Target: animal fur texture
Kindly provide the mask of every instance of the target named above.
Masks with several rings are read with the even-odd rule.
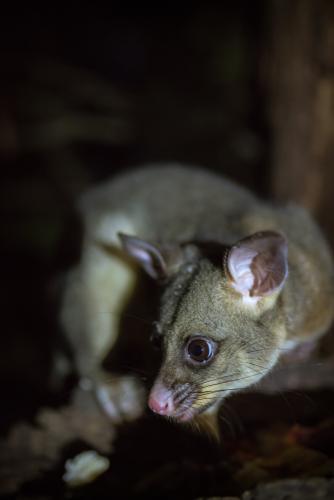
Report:
[[[61,322],[72,347],[77,372],[82,379],[90,382],[104,409],[112,417],[128,411],[135,416],[140,413],[140,404],[131,406],[127,399],[139,389],[136,384],[115,381],[109,384],[101,368],[103,360],[118,337],[120,316],[133,292],[139,265],[164,287],[156,332],[161,342],[163,353],[162,365],[149,397],[149,406],[157,413],[183,422],[217,413],[220,403],[226,396],[257,382],[273,367],[284,349],[319,337],[327,330],[332,320],[334,308],[333,277],[333,263],[329,248],[319,228],[305,210],[293,204],[281,207],[260,200],[248,191],[224,178],[201,169],[176,165],[153,165],[131,171],[91,189],[80,198],[79,207],[84,223],[85,231],[80,263],[68,274],[61,312]],[[97,314],[100,310],[113,314]]]

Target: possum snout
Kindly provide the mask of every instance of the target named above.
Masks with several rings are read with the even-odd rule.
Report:
[[[148,401],[149,406],[153,412],[163,416],[171,417],[182,421],[191,419],[193,415],[192,409],[192,405],[195,400],[196,396],[192,388],[191,384],[187,383],[179,384],[174,384],[171,388],[166,386],[165,384],[158,379],[155,383],[151,390]]]
[[[174,400],[173,395],[173,391],[169,389],[160,382],[156,382],[153,387],[150,393],[148,403],[149,406],[153,412],[165,416],[172,416],[175,410]]]

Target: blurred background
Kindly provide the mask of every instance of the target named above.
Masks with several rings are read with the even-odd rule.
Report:
[[[108,8],[93,4],[61,10],[55,7],[42,11],[23,9],[13,15],[2,15],[0,22],[1,79],[0,84],[0,151],[1,173],[0,200],[2,228],[1,304],[2,314],[0,361],[0,385],[2,397],[0,421],[3,435],[20,419],[32,420],[41,406],[56,403],[47,386],[55,338],[59,335],[57,320],[57,278],[79,258],[80,229],[75,210],[76,197],[91,185],[134,166],[150,162],[175,161],[199,165],[221,173],[249,187],[263,197],[279,201],[294,200],[310,209],[333,245],[334,117],[334,4],[329,0],[256,0],[216,2],[194,2],[189,6],[142,6],[131,9],[109,1]]]

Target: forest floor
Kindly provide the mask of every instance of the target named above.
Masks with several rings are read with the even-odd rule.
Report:
[[[50,405],[39,407],[32,416],[7,421],[0,449],[0,493],[8,498],[26,499],[67,498],[79,499],[100,498],[205,498],[211,497],[253,499],[326,499],[334,498],[334,431],[332,374],[334,366],[332,357],[322,361],[312,358],[306,361],[282,363],[257,389],[233,397],[222,406],[220,422],[220,440],[189,427],[176,425],[152,414],[147,409],[137,421],[116,425],[103,415],[89,392],[79,389],[74,383],[66,388],[67,396],[56,402],[50,398]],[[93,481],[73,488],[64,478],[66,461],[87,450],[95,450],[110,461],[107,470]]]

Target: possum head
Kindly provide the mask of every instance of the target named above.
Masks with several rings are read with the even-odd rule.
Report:
[[[288,274],[286,240],[281,234],[271,231],[263,231],[242,239],[230,248],[218,243],[190,243],[174,247],[160,247],[131,236],[121,235],[123,246],[127,253],[139,262],[154,279],[165,279],[165,290],[163,294],[159,321],[156,325],[155,339],[160,341],[163,353],[162,366],[150,393],[148,404],[155,413],[182,421],[189,421],[201,414],[214,413],[223,398],[260,380],[272,367],[278,358],[279,348],[285,336],[284,323],[279,305],[279,296]]]

